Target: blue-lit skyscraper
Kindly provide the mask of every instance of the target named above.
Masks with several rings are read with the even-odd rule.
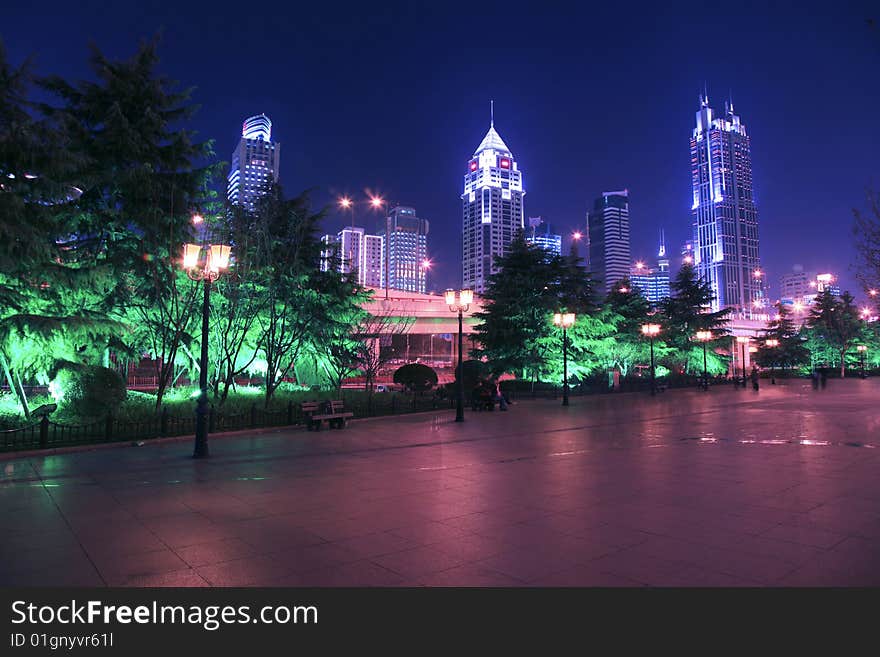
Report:
[[[549,223],[543,222],[541,217],[529,217],[529,229],[526,236],[526,241],[539,247],[554,255],[560,256],[562,249],[562,235],[551,233],[551,228]],[[541,226],[545,227],[543,231],[537,230]]]
[[[632,285],[640,290],[644,297],[655,306],[670,296],[670,282],[669,259],[666,253],[665,241],[662,231],[658,253],[657,268],[652,268],[640,262],[632,268],[630,278]]]
[[[699,276],[708,282],[714,293],[713,310],[728,307],[737,315],[744,317],[766,313],[759,253],[757,211],[753,196],[750,140],[739,116],[734,113],[732,103],[726,103],[724,116],[715,116],[706,96],[702,96],[690,144],[692,169],[693,201],[692,211],[694,242],[694,260]]]
[[[618,191],[604,192],[594,203],[593,210],[588,213],[588,268],[593,278],[607,294],[617,282],[630,274],[631,260],[628,189]]]
[[[242,137],[232,156],[230,171],[228,177],[227,196],[230,204],[242,205],[249,210],[254,209],[256,199],[265,192],[268,186],[278,180],[281,143],[271,142],[272,121],[263,113],[249,118],[244,121],[242,129]]]
[[[524,193],[522,174],[510,150],[496,131],[492,120],[489,129],[467,165],[462,196],[463,218],[462,249],[462,286],[480,293],[486,289],[489,276],[497,271],[494,259],[505,254],[516,234],[524,229],[523,201]]]

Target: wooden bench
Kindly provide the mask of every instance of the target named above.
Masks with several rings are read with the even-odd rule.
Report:
[[[324,403],[318,402],[305,402],[301,404],[301,409],[305,419],[307,429],[319,431],[323,420],[327,420],[329,428],[343,428],[348,418],[353,417],[353,413],[344,411],[343,400],[335,400],[330,402],[330,412],[323,410]]]

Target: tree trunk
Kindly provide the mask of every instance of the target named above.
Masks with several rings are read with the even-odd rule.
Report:
[[[18,383],[14,379],[5,354],[1,349],[0,351],[0,366],[1,364],[6,378],[11,391],[15,392],[18,398],[20,405],[25,416],[28,420],[30,417],[30,412],[26,396],[23,390],[20,386],[20,381]]]

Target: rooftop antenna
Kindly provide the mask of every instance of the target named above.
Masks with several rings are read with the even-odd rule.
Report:
[[[660,243],[658,257],[664,257],[666,252],[664,231],[661,227],[660,232]]]
[[[490,127],[494,127],[494,100],[490,100]]]

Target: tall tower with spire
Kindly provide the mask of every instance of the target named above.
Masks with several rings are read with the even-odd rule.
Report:
[[[490,107],[490,128],[467,164],[462,195],[463,218],[462,231],[462,286],[480,293],[486,289],[489,276],[497,271],[494,259],[506,253],[516,234],[524,228],[524,211],[523,198],[525,194],[521,172],[511,152],[494,127],[494,108],[492,103]]]
[[[732,101],[726,101],[724,115],[716,116],[705,93],[700,96],[700,105],[690,143],[692,170],[693,202],[692,206],[694,261],[699,276],[710,284],[715,296],[711,309],[731,308],[736,315],[747,318],[766,313],[762,273],[760,266],[757,212],[753,193],[750,139],[739,115],[735,114]]]

